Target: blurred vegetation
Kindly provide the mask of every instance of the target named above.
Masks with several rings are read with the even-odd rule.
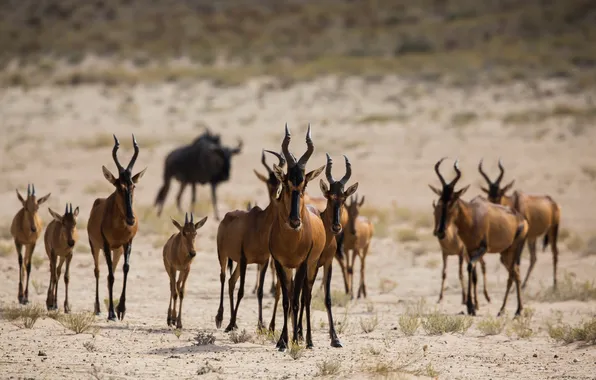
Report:
[[[596,2],[589,0],[363,0],[359,1],[321,0],[286,1],[278,0],[156,0],[152,1],[132,0],[22,0],[0,2],[0,68],[0,84],[25,85],[51,80],[59,84],[75,84],[87,82],[131,83],[189,78],[207,78],[223,85],[236,85],[255,75],[268,74],[292,80],[306,80],[327,73],[370,75],[397,73],[436,78],[449,73],[460,80],[474,80],[475,74],[482,74],[494,80],[522,79],[533,76],[569,76],[596,70],[596,51],[592,43],[596,38]],[[105,58],[122,64],[92,67],[81,65],[90,56]],[[5,69],[16,59],[19,63],[10,70]]]

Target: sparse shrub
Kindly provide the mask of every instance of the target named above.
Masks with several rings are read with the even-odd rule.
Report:
[[[409,336],[413,336],[417,330],[420,325],[420,320],[419,315],[413,314],[406,312],[406,314],[401,314],[398,321],[400,329],[404,335]]]
[[[295,360],[296,360],[303,356],[305,348],[305,347],[300,344],[296,342],[292,342],[289,344],[289,348],[288,352],[291,358]]]
[[[46,312],[46,316],[49,318],[54,320],[60,322],[62,315],[59,310],[51,310]]]
[[[588,345],[592,345],[596,344],[596,317],[592,317],[590,320],[583,322],[576,326],[574,326],[560,322],[556,324],[547,324],[548,333],[550,337],[558,341],[561,341],[568,344],[575,342],[583,342]]]
[[[502,333],[507,323],[506,317],[499,317],[487,316],[482,320],[477,323],[476,327],[480,330],[483,335],[497,335]]]
[[[425,264],[425,267],[429,269],[434,269],[438,268],[440,264],[440,260],[437,258],[431,258],[427,260]]]
[[[360,318],[360,325],[363,332],[367,334],[374,331],[375,329],[378,325],[378,318],[376,315],[372,317],[364,319]]]
[[[422,320],[422,328],[430,335],[441,335],[445,333],[457,333],[464,334],[473,323],[472,318],[468,316],[454,316],[442,314],[437,311],[435,311]]]
[[[389,293],[394,290],[397,286],[398,285],[396,281],[389,279],[385,278],[381,278],[379,288],[380,286],[380,292],[381,294],[385,294]]]
[[[84,312],[82,313],[74,313],[64,314],[59,320],[62,325],[77,334],[83,333],[89,331],[94,327],[95,318],[94,313]]]
[[[83,347],[89,352],[95,352],[97,349],[93,341],[88,341],[83,343]]]
[[[221,367],[216,367],[212,365],[208,362],[206,362],[205,365],[201,366],[197,371],[197,375],[202,376],[200,375],[205,375],[209,373],[219,373],[223,372]]]
[[[515,334],[518,338],[523,339],[527,339],[533,336],[534,332],[531,327],[532,319],[535,311],[531,308],[525,308],[519,316],[512,322],[507,334],[511,336]]]
[[[118,306],[119,302],[119,298],[113,298],[114,309],[115,308]],[[106,309],[108,308],[109,304],[109,298],[104,298],[104,305]]]
[[[336,360],[326,360],[319,362],[316,364],[318,371],[315,376],[327,376],[334,375],[338,373],[339,373],[341,366],[341,362]]]
[[[375,308],[374,307],[374,303],[372,302],[367,302],[366,307],[367,312],[370,313],[374,312]]]
[[[543,289],[532,295],[529,295],[529,299],[541,302],[559,302],[572,300],[587,301],[596,299],[596,286],[593,280],[589,281],[579,282],[569,273],[565,273],[564,279],[558,281],[558,285],[556,289],[552,287]]]
[[[195,345],[201,346],[206,345],[211,345],[215,343],[215,337],[213,333],[211,332],[203,331],[199,331],[195,337]]]
[[[177,328],[173,330],[174,335],[178,338],[176,339],[180,339],[181,333],[182,335],[182,330],[178,328]]]
[[[34,280],[31,281],[31,282],[37,295],[42,295],[40,294],[44,293],[44,286],[41,282]]]
[[[20,318],[22,312],[22,308],[20,305],[12,304],[11,305],[5,306],[2,309],[2,317],[7,320],[12,322]]]
[[[331,295],[332,307],[345,307],[349,304],[350,300],[350,295],[345,293],[344,291],[336,290],[331,290]],[[326,310],[325,306],[324,297],[324,291],[318,291],[314,295],[311,300],[311,308],[315,310],[319,310],[321,311]]]
[[[252,340],[252,335],[248,333],[244,328],[241,332],[239,332],[235,330],[231,332],[230,332],[229,336],[231,341],[236,344],[247,342]]]
[[[257,343],[261,344],[272,343],[276,343],[279,339],[280,335],[279,331],[273,331],[273,332],[266,328],[261,328],[263,329],[257,329],[256,332]],[[324,322],[321,321],[321,326],[323,327],[324,326]]]
[[[25,328],[30,329],[34,326],[37,320],[44,315],[45,309],[44,307],[38,304],[34,304],[32,305],[28,305],[19,309],[20,310],[18,319],[20,319],[19,325]]]
[[[410,242],[419,241],[419,238],[417,234],[416,230],[409,228],[402,228],[396,231],[396,237],[399,242]]]
[[[0,242],[0,257],[6,257],[10,255],[15,249],[13,244],[5,242]]]
[[[342,318],[337,320],[335,326],[337,334],[342,334],[345,330],[346,332],[349,325],[349,309],[350,308],[346,307],[343,314]]]
[[[31,263],[36,270],[40,270],[39,269],[44,263],[44,258],[41,256],[33,256],[31,259]]]

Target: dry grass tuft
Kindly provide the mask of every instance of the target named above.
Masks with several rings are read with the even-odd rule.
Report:
[[[197,334],[194,339],[195,341],[195,345],[201,346],[206,345],[211,345],[215,343],[215,339],[216,339],[213,333],[214,332],[206,331],[198,331]]]
[[[398,322],[401,331],[404,335],[409,336],[413,336],[418,329],[421,323],[419,315],[411,312],[408,309],[404,314],[400,315]]]
[[[532,295],[527,296],[528,299],[541,302],[560,302],[573,300],[584,301],[596,300],[596,287],[594,280],[590,281],[578,282],[571,273],[566,273],[563,281],[559,280],[558,285],[556,289],[552,287],[544,288]]]
[[[14,245],[13,243],[5,242],[0,242],[0,257],[6,257],[8,256],[15,250]]]
[[[88,341],[83,343],[83,347],[89,352],[95,352],[97,351],[97,347],[96,347],[94,342],[92,341]]]
[[[244,329],[241,332],[235,331],[230,332],[229,336],[231,341],[236,344],[252,341],[253,338],[251,334],[249,333]]]
[[[44,265],[45,260],[43,256],[36,255],[31,258],[31,263],[36,270],[40,270],[38,269],[41,268],[42,265]]]
[[[45,315],[45,309],[42,305],[38,304],[30,304],[26,306],[21,306],[14,304],[7,306],[3,307],[2,312],[3,318],[8,320],[14,323],[18,326],[30,329],[34,326],[38,319]]]
[[[43,294],[44,292],[44,284],[36,280],[32,280],[31,282],[36,294],[39,295]]]
[[[288,353],[292,359],[296,360],[302,357],[304,353],[305,347],[299,343],[295,342],[290,342],[289,347]]]
[[[435,311],[422,320],[422,328],[430,335],[441,335],[447,333],[457,333],[464,334],[471,326],[473,322],[472,318],[468,316],[461,316],[459,315],[455,316],[442,314],[437,311]]]
[[[592,317],[590,320],[582,322],[576,326],[574,326],[560,322],[556,324],[547,324],[549,336],[557,341],[561,341],[568,344],[576,342],[581,342],[587,345],[596,345],[596,317]]]
[[[95,318],[94,313],[85,312],[80,313],[71,313],[62,315],[59,321],[62,325],[72,331],[76,334],[80,334],[86,332],[90,332],[96,329],[100,329],[96,326],[94,326]]]
[[[507,325],[507,321],[505,317],[498,317],[488,316],[478,322],[477,322],[476,326],[481,332],[484,336],[491,335],[496,335],[501,334]]]
[[[389,279],[385,278],[381,278],[379,288],[380,286],[380,293],[383,294],[387,294],[391,292],[395,289],[397,288],[398,284],[396,281]]]
[[[347,306],[350,302],[350,295],[345,293],[345,291],[341,290],[331,290],[331,295],[332,307],[339,307],[343,308]],[[311,308],[314,310],[318,310],[322,311],[327,309],[325,307],[324,296],[324,291],[318,290],[314,295],[311,300]]]
[[[534,310],[531,308],[526,308],[522,311],[521,315],[514,319],[514,320],[510,325],[507,331],[507,335],[511,336],[515,335],[520,339],[528,339],[533,336],[535,332],[531,327],[532,321],[534,314]]]
[[[396,231],[396,240],[403,243],[408,242],[412,242],[419,241],[420,239],[418,235],[416,230],[411,228],[401,228]]]
[[[328,376],[335,375],[339,373],[341,368],[341,362],[336,360],[324,360],[316,364],[318,370],[315,376],[319,377],[322,376]]]
[[[279,331],[273,331],[273,332],[266,328],[261,328],[263,329],[257,329],[256,332],[256,343],[264,345],[264,344],[275,343],[279,340],[280,335]]]
[[[375,330],[379,323],[377,315],[374,316],[369,318],[364,319],[360,318],[360,326],[363,332],[367,334],[372,332]]]

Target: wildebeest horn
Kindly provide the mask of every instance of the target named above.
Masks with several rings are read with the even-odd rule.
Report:
[[[31,186],[32,185],[28,184],[27,192],[27,196],[30,196],[31,194]]]
[[[501,158],[499,158],[498,162],[498,166],[500,170],[500,174],[495,183],[495,184],[499,185],[503,177],[504,173],[504,168],[501,161]]]
[[[128,165],[126,170],[130,172],[132,169],[135,163],[139,153],[139,147],[135,138],[134,134],[132,134],[132,138],[133,142],[134,152],[133,156],[130,161]]]
[[[310,158],[312,154],[314,151],[314,145],[311,136],[311,127],[309,122],[306,136],[307,150],[302,156],[299,160],[297,164],[298,165],[302,168],[304,168],[307,162]]]
[[[488,183],[490,185],[492,185],[492,182],[487,175],[483,170],[482,166],[483,160],[484,159],[481,159],[478,166],[478,169],[480,173]]]
[[[282,155],[276,152],[268,150],[264,150],[263,152],[269,153],[277,157],[279,161],[278,167],[283,167],[286,163],[286,161]],[[267,166],[265,162],[265,158],[264,153],[263,153],[262,160],[263,163],[269,172],[272,172],[272,170]]]
[[[328,153],[326,153],[327,160],[326,169],[325,174],[326,172],[326,177],[329,183],[332,184],[335,182],[335,181],[332,176],[332,160]]]
[[[440,179],[441,183],[444,187],[448,185],[447,184],[441,174],[439,170],[440,165],[446,158],[447,157],[442,157],[435,165],[435,171],[439,178]]]
[[[346,173],[343,178],[339,181],[344,187],[350,178],[352,173],[351,164],[348,159],[347,156],[344,155],[345,160],[346,172]]]
[[[189,223],[188,222],[188,213],[185,213],[185,224]]]
[[[124,171],[124,169],[120,163],[117,157],[117,152],[119,148],[119,142],[117,138],[114,133],[113,138],[114,136],[114,146],[112,152],[113,159],[116,165],[119,172],[119,173],[123,171]]]
[[[288,127],[286,122],[285,127],[285,135],[284,139],[282,143],[282,152],[285,157],[287,164],[288,168],[290,168],[296,165],[297,163],[295,158],[288,150],[291,137]]]
[[[461,172],[459,169],[458,163],[458,159],[456,159],[456,160],[454,163],[454,170],[455,170],[457,174],[455,178],[453,179],[449,185],[452,189],[461,177]]]

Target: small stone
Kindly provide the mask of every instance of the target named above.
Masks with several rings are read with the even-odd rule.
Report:
[[[46,356],[48,355],[44,352],[40,350],[38,353],[38,356]]]
[[[573,361],[575,363],[579,362],[580,360],[576,358],[574,358]]]
[[[538,356],[537,353],[534,353],[533,356],[535,358],[539,357]]]
[[[554,357],[555,359],[559,358],[559,356],[555,354]]]

